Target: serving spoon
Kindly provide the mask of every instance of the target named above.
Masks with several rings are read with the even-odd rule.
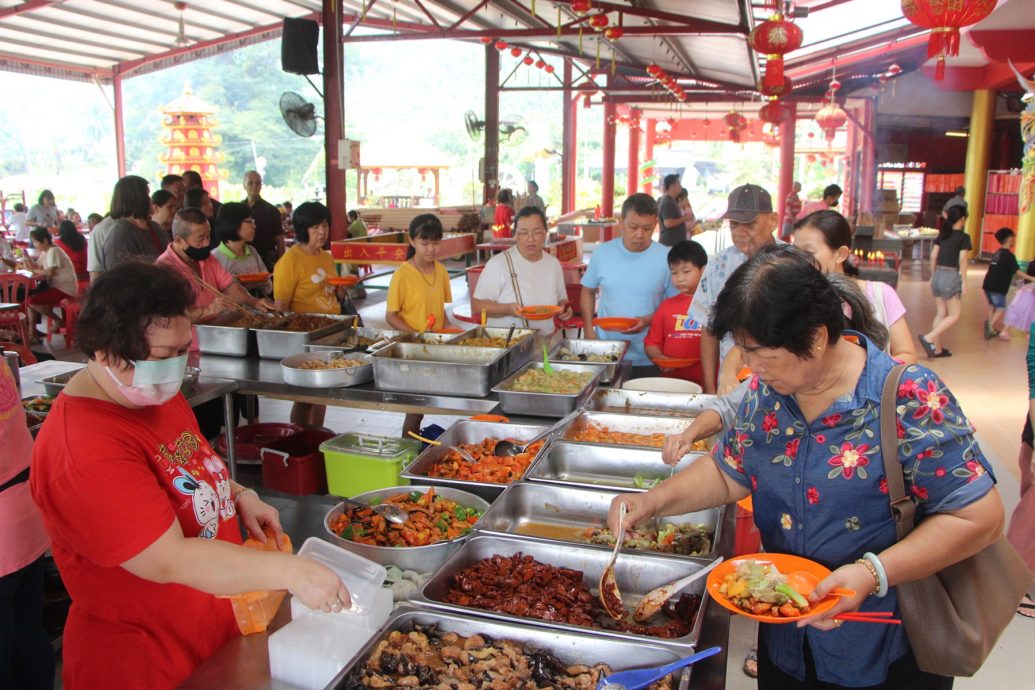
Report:
[[[404,524],[409,518],[409,513],[404,509],[394,504],[386,503],[375,505],[366,504],[356,500],[347,498],[343,498],[343,503],[354,508],[368,508],[390,522],[397,524]]]
[[[445,445],[446,448],[455,451],[461,458],[470,463],[474,464],[478,462],[473,456],[461,447],[449,445]],[[444,446],[442,442],[436,440],[428,439],[419,435],[415,432],[409,431],[408,434],[414,438],[433,446]]]
[[[623,542],[620,538],[616,540],[615,546],[608,564],[601,575],[599,583],[599,599],[606,612],[616,620],[620,620],[625,614],[624,608],[615,575],[614,568],[617,557]],[[626,503],[622,501],[620,507],[617,534],[624,535],[624,522],[626,515]]]
[[[686,588],[689,584],[706,575],[725,559],[721,556],[703,568],[683,578],[657,588],[645,595],[634,612],[633,619],[640,624],[655,615],[668,600],[676,594]]]
[[[549,436],[581,413],[582,409],[576,409],[550,427],[540,434],[525,442],[519,443],[506,439],[498,441],[493,449],[493,454],[500,457],[515,456],[525,452],[533,444]]]
[[[602,679],[597,686],[597,690],[618,690],[622,687],[626,690],[640,690],[674,672],[694,663],[718,654],[722,651],[722,647],[715,646],[667,665],[655,668],[631,670],[614,673]]]

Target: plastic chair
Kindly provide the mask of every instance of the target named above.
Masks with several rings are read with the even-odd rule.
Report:
[[[26,346],[7,341],[0,341],[0,349],[7,351],[16,352],[21,360],[22,366],[25,366],[37,363],[37,359],[33,352]]]
[[[75,329],[81,306],[77,298],[66,298],[60,302],[59,307],[63,314],[64,326],[56,330],[56,332],[63,334],[65,339],[65,348],[71,348],[74,344],[74,339]],[[48,325],[46,339],[49,344],[55,331],[51,328],[53,321],[48,317],[47,321]]]
[[[16,329],[23,344],[29,344],[29,316],[26,304],[26,299],[32,287],[32,281],[27,277],[14,273],[2,273],[0,277],[0,301],[19,304],[19,308],[0,312],[0,330]]]

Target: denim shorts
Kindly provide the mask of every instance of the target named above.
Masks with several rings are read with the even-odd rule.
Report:
[[[937,266],[931,278],[931,287],[934,297],[944,299],[952,299],[960,296],[962,291],[962,276],[956,268]]]
[[[1003,293],[992,292],[988,290],[984,290],[988,303],[995,309],[1005,309],[1007,295]]]

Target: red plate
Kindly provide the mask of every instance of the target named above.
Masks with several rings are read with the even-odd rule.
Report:
[[[555,305],[537,305],[533,306],[525,306],[520,311],[520,317],[530,320],[546,320],[555,316],[563,311],[562,307]]]
[[[638,319],[622,317],[605,317],[593,319],[593,325],[607,331],[621,332],[625,331],[634,326],[638,323]]]
[[[266,272],[261,272],[257,273],[239,274],[236,278],[242,283],[246,283],[265,282],[270,277],[270,273]]]
[[[326,282],[330,285],[336,287],[350,287],[356,285],[360,280],[359,276],[351,275],[345,276],[329,276],[325,278]]]
[[[696,364],[699,360],[699,358],[668,358],[662,357],[651,360],[658,366],[665,369],[676,369],[688,367]]]
[[[735,571],[736,564],[748,560],[753,560],[760,563],[775,565],[780,572],[785,574],[796,571],[803,571],[813,574],[820,580],[830,575],[831,571],[820,564],[808,559],[788,554],[770,553],[758,553],[740,556],[722,563],[709,573],[706,586],[709,594],[718,604],[733,612],[765,623],[776,624],[789,623],[812,617],[833,608],[840,598],[836,596],[828,596],[812,605],[809,613],[793,617],[779,617],[753,614],[738,607],[719,591],[719,587],[727,576]]]

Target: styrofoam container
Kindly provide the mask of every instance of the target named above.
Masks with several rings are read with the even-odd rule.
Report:
[[[699,384],[689,381],[679,379],[658,377],[634,379],[625,382],[622,386],[622,390],[688,394],[701,394],[703,390]]]
[[[389,594],[386,607],[382,586],[388,574],[385,567],[317,537],[309,537],[298,551],[298,555],[312,559],[330,568],[338,574],[348,589],[352,600],[351,607],[333,615],[334,619],[340,619],[352,625],[377,628],[386,620],[391,608],[391,598]]]
[[[376,630],[387,621],[393,608],[392,590],[382,586],[374,595],[371,607],[371,615],[358,617],[348,611],[326,613],[321,610],[309,609],[298,597],[292,596],[290,601],[291,620],[297,620],[305,616],[325,617],[351,625],[359,627],[367,627]]]
[[[309,690],[320,690],[326,687],[335,676],[357,653],[374,634],[380,625],[370,629],[357,625],[345,619],[335,620],[332,616],[309,613],[297,618],[268,637],[269,666],[272,678]]]

